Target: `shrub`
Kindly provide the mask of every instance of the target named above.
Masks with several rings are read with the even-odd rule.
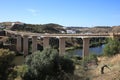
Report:
[[[88,55],[90,56],[85,56],[83,60],[83,62],[86,63],[84,64],[89,63],[93,61],[97,63],[98,59],[97,60],[97,55],[92,53],[90,54]]]
[[[15,56],[14,52],[12,52],[7,49],[0,49],[0,80],[6,80],[7,78],[7,76],[9,72],[12,61],[13,60]]]
[[[32,54],[26,58],[26,63],[28,67],[28,71],[26,73],[24,77],[25,80],[70,80],[70,78],[74,71],[74,67],[73,63],[70,59],[60,56],[59,55],[57,51],[58,50],[50,49],[45,49],[45,50],[41,52],[39,51]]]
[[[116,54],[120,52],[120,44],[119,40],[115,39],[109,39],[108,43],[105,45],[104,51],[104,55],[109,56],[115,55]]]
[[[15,66],[10,74],[9,73],[8,80],[17,80],[15,79],[19,80],[22,80],[23,76],[24,76],[28,69],[27,65],[23,65],[19,66]]]

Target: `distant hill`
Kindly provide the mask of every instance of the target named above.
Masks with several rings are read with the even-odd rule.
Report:
[[[23,22],[17,21],[15,22],[0,22],[0,26],[4,26],[4,27],[9,29],[10,28],[11,28],[13,24],[21,24]]]
[[[93,27],[67,27],[67,29],[71,29],[76,30],[74,29],[79,30],[80,33],[106,33],[111,32],[111,29],[113,29],[109,26],[97,26]]]
[[[46,24],[28,24],[21,22],[18,21],[14,22],[2,22],[1,21],[0,26],[5,26],[5,28],[13,30],[23,31],[27,31],[41,33],[66,33],[66,30],[72,30],[77,32],[78,33],[103,33],[116,32],[120,32],[120,26],[111,26],[113,27],[109,26],[101,26],[87,27],[80,27],[76,26],[78,27],[75,26],[65,27],[61,25],[52,23]]]
[[[68,29],[76,30],[74,29],[79,30],[80,33],[103,33],[116,32],[120,32],[120,26],[111,26],[113,27],[107,26],[96,26],[92,27],[69,27],[65,28]]]
[[[111,32],[112,28],[110,27],[93,27],[95,28],[91,28],[90,31],[92,33],[107,33]]]
[[[62,27],[64,26],[56,24],[50,23],[48,24],[18,24],[12,25],[14,26],[10,29],[13,30],[22,31],[26,31],[38,33],[59,33],[66,32],[66,30]]]
[[[120,32],[120,26],[113,26],[112,28],[112,32]]]
[[[94,26],[94,28],[111,28],[111,26]]]

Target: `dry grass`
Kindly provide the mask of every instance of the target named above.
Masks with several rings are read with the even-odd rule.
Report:
[[[116,55],[112,57],[108,58],[109,57],[102,57],[98,58],[99,62],[99,63],[98,67],[93,70],[88,71],[88,74],[92,76],[91,80],[120,80],[120,76],[119,78],[120,74],[120,54]],[[105,68],[104,73],[105,74],[101,74],[100,70],[101,72],[101,67],[104,65],[109,65],[107,66],[111,69]]]
[[[93,68],[86,71],[84,71],[81,67],[76,69],[75,74],[76,75],[77,75],[76,79],[74,80],[120,80],[120,54],[119,54],[117,55],[116,55],[112,57],[98,57],[98,66]],[[103,65],[107,65],[110,69],[109,69],[105,67],[104,70],[104,74],[101,74],[101,68]]]
[[[120,64],[120,54],[118,54],[113,57],[112,58],[110,61],[110,63],[114,64],[118,63],[116,64]]]

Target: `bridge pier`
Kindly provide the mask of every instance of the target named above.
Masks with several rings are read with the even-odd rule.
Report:
[[[59,55],[61,55],[61,56],[65,54],[65,38],[59,38]]]
[[[21,42],[22,38],[21,35],[17,35],[17,41],[16,48],[18,52],[21,52],[22,48],[22,40]]]
[[[119,41],[120,36],[119,35],[115,35],[115,33],[109,33],[110,37],[110,38],[114,39],[118,39]]]
[[[110,37],[110,38],[114,39],[115,37],[114,33],[109,33]]]
[[[32,36],[32,52],[33,54],[36,50],[37,52],[37,36]]]
[[[10,33],[6,32],[5,31],[5,35],[10,37],[12,35]]]
[[[84,58],[84,57],[89,55],[89,44],[90,38],[82,38],[83,40],[83,56],[82,54],[83,58]]]
[[[25,35],[23,37],[23,50],[24,56],[27,56],[28,54],[28,37],[29,36]]]
[[[43,48],[46,49],[44,48],[49,48],[50,47],[49,42],[49,37],[43,37]]]

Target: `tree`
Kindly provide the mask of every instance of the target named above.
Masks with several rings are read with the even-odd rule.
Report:
[[[7,49],[0,49],[0,80],[7,80],[8,75],[9,73],[9,69],[12,62],[15,56],[15,54]]]
[[[120,41],[117,39],[109,39],[108,43],[105,45],[104,52],[105,55],[110,56],[117,54],[120,52]]]
[[[73,62],[69,59],[62,56],[59,56],[58,52],[56,51],[58,50],[52,49],[45,49],[45,50],[41,52],[39,51],[32,54],[26,58],[26,65],[28,66],[28,70],[25,75],[24,78],[26,80],[70,80],[70,77],[72,77],[68,75],[72,75],[74,71],[74,67]]]

